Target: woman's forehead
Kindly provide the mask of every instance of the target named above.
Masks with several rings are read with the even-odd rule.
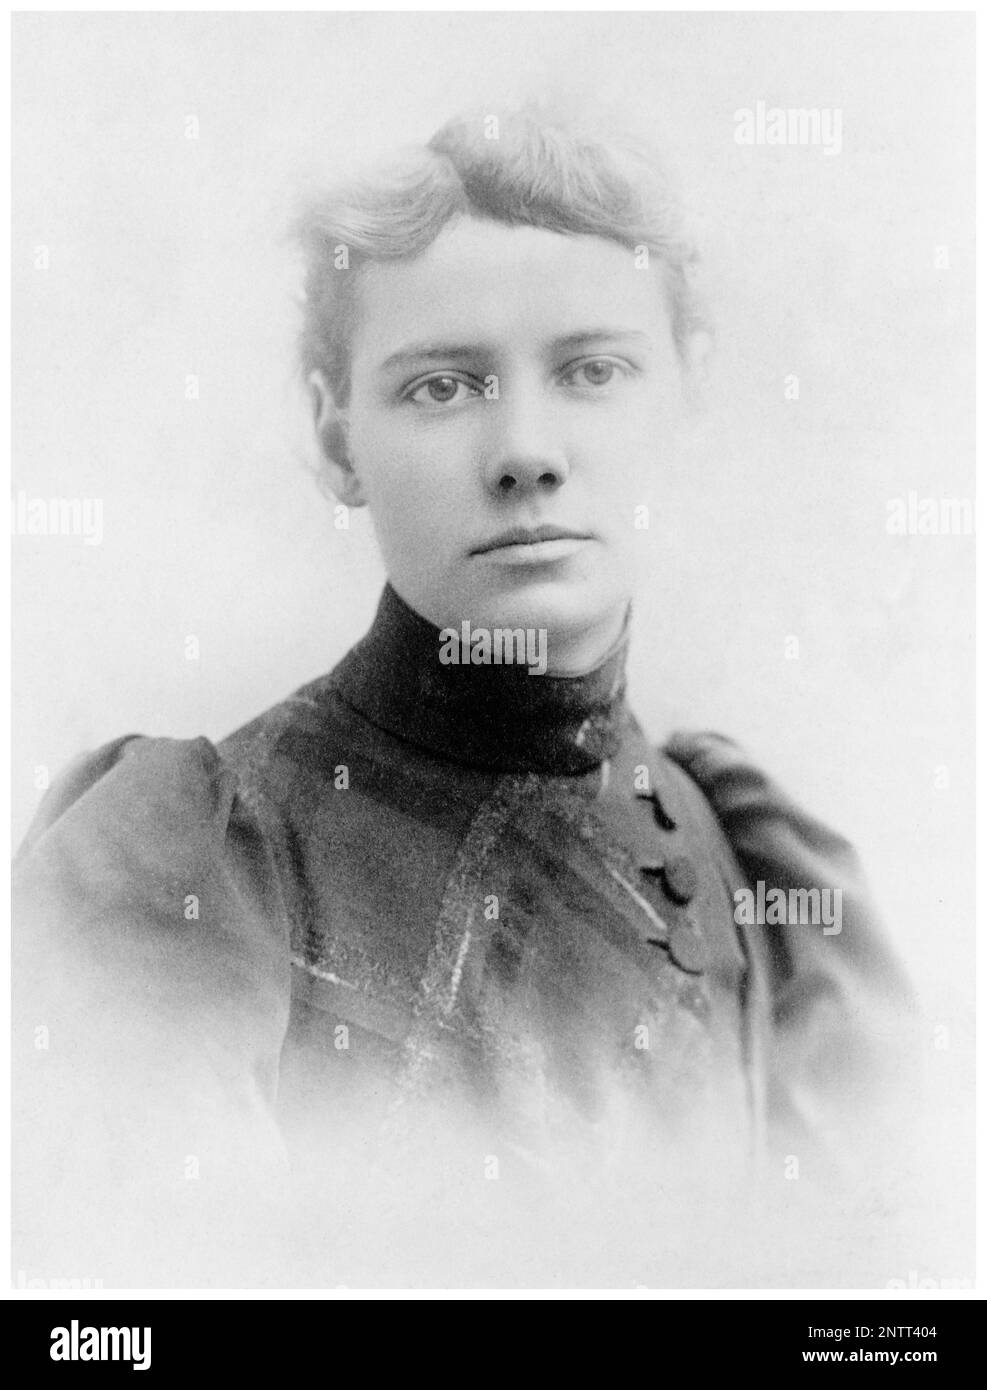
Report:
[[[512,343],[538,344],[597,332],[601,335],[638,334],[661,338],[668,333],[667,313],[660,290],[661,263],[619,243],[596,236],[560,233],[540,227],[516,226],[470,218],[451,223],[421,255],[407,260],[374,263],[357,272],[357,323],[353,343],[354,355],[365,350],[377,368],[406,351],[448,346],[508,348]]]

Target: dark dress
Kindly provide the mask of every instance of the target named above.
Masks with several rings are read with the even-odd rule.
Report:
[[[666,1234],[697,1209],[715,1224],[780,1163],[801,1159],[824,1187],[839,1166],[841,1138],[859,1131],[897,1055],[893,1019],[908,994],[862,893],[858,865],[848,843],[799,810],[725,738],[680,734],[656,750],[624,704],[625,642],[585,677],[530,676],[524,667],[440,665],[438,633],[386,587],[372,630],[335,669],[220,743],[126,737],[79,761],[49,792],[17,859],[15,935],[15,1268],[145,1285],[568,1283],[603,1272],[633,1282],[690,1280],[688,1257],[647,1265]],[[737,925],[734,893],[759,881],[771,888],[842,888],[842,927]],[[596,1227],[620,1231],[620,1255],[598,1250]]]

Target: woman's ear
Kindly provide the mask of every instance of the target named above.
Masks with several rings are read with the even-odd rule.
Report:
[[[366,506],[361,483],[350,460],[348,442],[348,420],[346,410],[337,404],[334,394],[321,368],[309,374],[308,381],[313,405],[315,429],[324,462],[324,469],[329,486],[339,501],[350,507]]]

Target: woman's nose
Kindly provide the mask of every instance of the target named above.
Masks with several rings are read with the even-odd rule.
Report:
[[[537,391],[516,386],[505,390],[499,399],[486,403],[490,414],[484,464],[485,482],[491,490],[500,494],[534,489],[555,490],[569,477],[569,467],[556,407]]]

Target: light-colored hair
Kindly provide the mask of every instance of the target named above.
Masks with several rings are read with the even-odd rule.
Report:
[[[674,338],[681,356],[692,333],[710,330],[704,305],[693,283],[692,270],[698,258],[665,170],[651,146],[628,134],[602,134],[589,121],[548,115],[527,106],[507,113],[459,117],[442,127],[426,146],[410,149],[371,175],[330,189],[312,201],[293,226],[305,256],[304,314],[299,355],[304,376],[320,368],[339,403],[348,400],[351,338],[356,308],[354,286],[362,264],[411,258],[423,252],[454,217],[468,216],[542,228],[568,235],[595,235],[621,244],[640,254],[641,247],[660,263]]]

